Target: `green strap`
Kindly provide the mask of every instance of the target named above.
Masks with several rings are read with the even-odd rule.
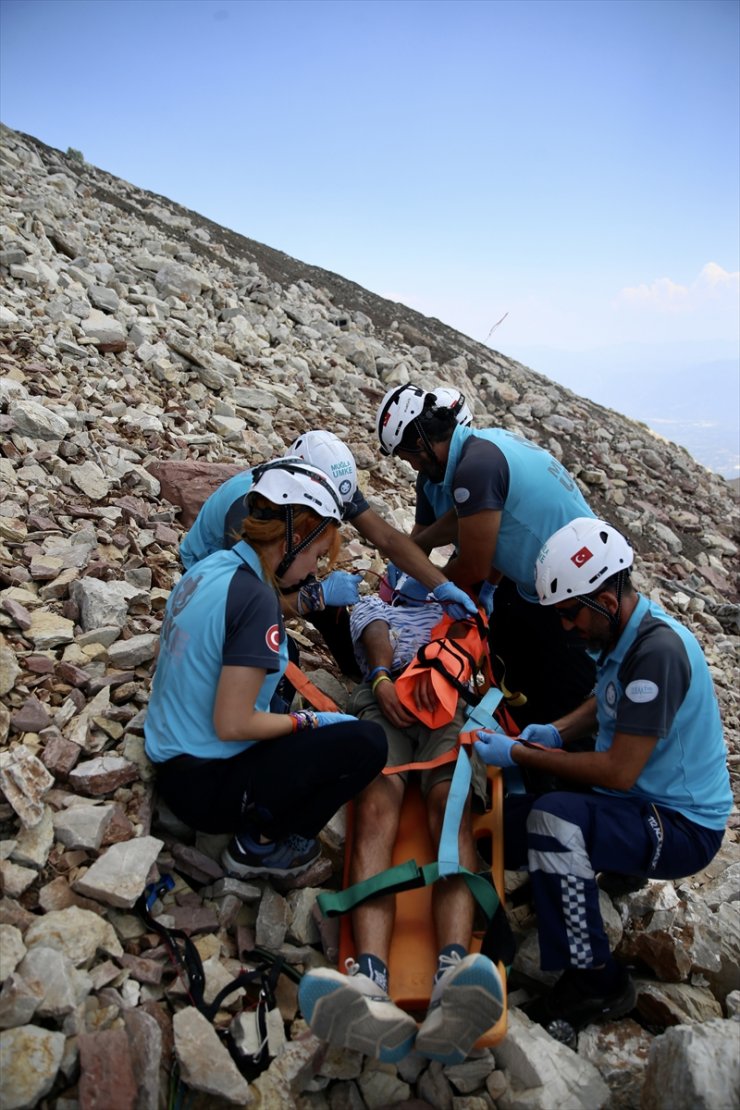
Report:
[[[335,916],[347,912],[368,900],[380,895],[394,894],[432,884],[442,877],[459,873],[490,921],[501,903],[493,884],[484,876],[473,873],[460,865],[457,844],[459,827],[471,777],[470,759],[461,747],[451,785],[440,841],[439,860],[421,867],[413,860],[394,866],[339,892],[323,892],[316,897],[318,905],[324,917]],[[502,731],[492,716],[503,695],[500,690],[492,687],[477,706],[466,708],[467,720],[461,731],[471,731],[482,726]]]
[[[415,860],[409,860],[338,892],[323,892],[317,896],[317,902],[324,917],[336,916],[349,911],[377,896],[397,893],[430,885],[440,878],[439,865],[436,861],[419,867]],[[499,904],[497,891],[484,876],[473,873],[462,867],[457,873],[465,880],[475,898],[488,918],[492,918]]]

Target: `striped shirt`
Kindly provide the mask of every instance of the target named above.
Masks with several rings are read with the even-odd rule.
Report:
[[[352,608],[350,615],[350,629],[357,661],[365,681],[371,671],[361,640],[362,633],[372,622],[381,621],[387,625],[393,652],[391,669],[394,674],[400,673],[412,660],[421,646],[429,642],[432,630],[443,616],[443,607],[436,603],[429,603],[418,606],[391,606],[377,597],[363,599]]]

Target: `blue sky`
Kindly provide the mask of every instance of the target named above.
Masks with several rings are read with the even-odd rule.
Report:
[[[563,380],[568,377],[566,352],[588,352],[597,371],[600,352],[622,346],[633,370],[637,346],[649,371],[651,347],[677,345],[701,361],[737,359],[740,274],[738,69],[740,4],[730,0],[223,0],[0,0],[0,116],[5,123],[61,149],[78,148],[89,162],[196,210],[222,224],[443,320],[481,341],[507,312],[490,345]],[[737,407],[731,383],[726,407]],[[564,382],[584,392],[581,380]]]

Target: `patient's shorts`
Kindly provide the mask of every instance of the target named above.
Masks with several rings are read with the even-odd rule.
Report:
[[[459,706],[455,717],[451,723],[441,728],[432,730],[420,722],[402,730],[393,725],[382,712],[368,684],[357,686],[350,699],[347,711],[361,719],[376,722],[383,727],[388,741],[388,757],[386,766],[397,766],[412,762],[429,761],[456,746],[458,737],[465,720],[464,711]],[[486,767],[470,746],[465,749],[471,757],[472,777],[471,783],[474,796],[474,808],[478,811],[485,809],[486,791]],[[420,772],[421,795],[426,798],[432,786],[437,783],[451,780],[455,769],[455,761],[451,761],[429,771]],[[405,782],[409,773],[400,772]]]

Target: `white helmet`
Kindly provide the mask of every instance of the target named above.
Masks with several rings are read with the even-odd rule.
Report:
[[[343,505],[337,488],[323,470],[306,462],[302,458],[288,456],[253,467],[254,480],[248,495],[248,502],[254,494],[259,494],[278,507],[296,506],[311,510],[328,521],[341,522]]]
[[[440,387],[433,391],[436,401],[435,408],[449,408],[453,413],[457,424],[461,426],[471,426],[473,418],[471,411],[462,392],[452,387]]]
[[[312,430],[301,435],[290,447],[287,456],[298,457],[323,471],[332,481],[337,488],[345,505],[351,502],[357,488],[357,476],[355,459],[350,449],[332,432],[324,430]]]
[[[633,563],[633,550],[624,536],[606,522],[592,517],[579,517],[555,532],[544,544],[538,556],[536,566],[536,590],[541,604],[548,606],[577,597],[587,596],[597,591],[604,582],[617,573],[628,569]]]
[[[434,400],[434,394],[419,387],[408,384],[394,387],[385,394],[376,414],[376,429],[380,442],[381,452],[386,455],[392,455],[399,446],[408,427],[428,408],[432,407]]]

